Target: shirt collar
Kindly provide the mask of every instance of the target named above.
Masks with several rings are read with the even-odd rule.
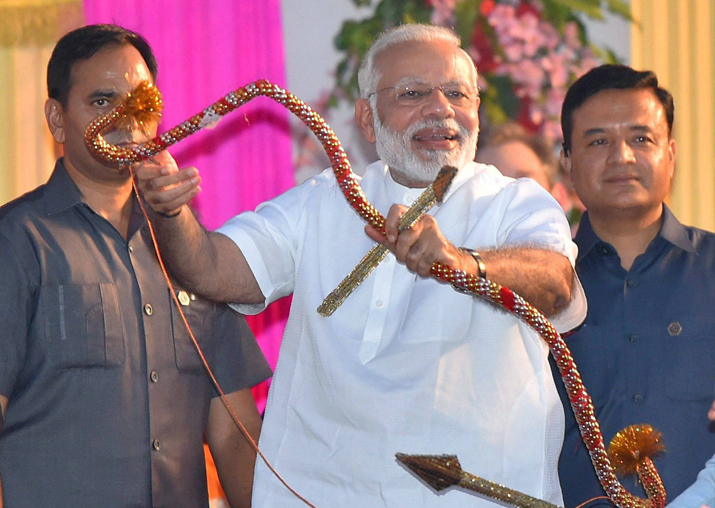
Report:
[[[656,238],[660,237],[673,245],[691,253],[695,252],[695,247],[689,235],[686,227],[681,224],[665,203],[663,205],[663,222]],[[587,210],[582,216],[577,233],[574,240],[577,245],[579,250],[578,261],[581,261],[601,240],[593,230],[589,218]]]
[[[45,195],[46,211],[48,216],[54,215],[81,203],[85,203],[85,200],[81,192],[66,170],[63,163],[63,159],[61,157],[57,162],[48,182],[45,189]]]

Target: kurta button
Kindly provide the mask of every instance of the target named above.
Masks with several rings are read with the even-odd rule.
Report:
[[[150,375],[150,377],[151,381],[155,383],[158,382],[159,378],[158,374],[156,371],[152,371]]]
[[[145,304],[144,307],[144,311],[146,315],[151,316],[153,313],[153,309],[151,305],[149,304]]]
[[[633,397],[633,401],[636,403],[638,403],[642,402],[643,398],[643,395],[639,394],[635,394]]]
[[[155,438],[152,442],[152,448],[157,451],[159,451],[161,447],[160,442],[156,439]]]
[[[636,342],[638,339],[638,335],[636,334],[630,334],[628,338],[630,342]]]
[[[680,323],[678,322],[672,322],[668,327],[668,331],[671,336],[679,336],[682,331],[682,327]]]

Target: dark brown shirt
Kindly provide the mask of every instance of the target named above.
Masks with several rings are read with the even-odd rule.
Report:
[[[57,506],[88,507],[208,507],[202,443],[211,399],[217,395],[170,298],[170,292],[159,268],[144,220],[135,202],[127,239],[89,206],[59,160],[48,183],[0,208],[0,393],[10,399],[0,437],[0,475],[6,507],[31,508]],[[227,308],[182,291],[183,310],[224,392],[230,393],[260,382],[272,374],[242,316]]]

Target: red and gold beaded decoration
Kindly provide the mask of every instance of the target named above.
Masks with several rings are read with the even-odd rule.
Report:
[[[368,201],[362,190],[339,141],[330,127],[316,112],[289,92],[263,79],[228,94],[201,112],[158,137],[139,146],[127,148],[109,145],[100,134],[122,119],[135,114],[151,112],[145,101],[156,100],[155,88],[146,85],[135,90],[129,100],[124,101],[111,111],[93,121],[85,131],[85,142],[98,157],[122,166],[146,159],[187,137],[258,96],[266,96],[283,105],[304,122],[318,138],[330,159],[338,184],[349,203],[364,220],[384,233],[385,219]],[[436,262],[431,271],[433,276],[458,288],[496,303],[523,320],[539,333],[548,344],[562,376],[581,433],[602,486],[612,502],[621,508],[663,508],[665,504],[665,492],[657,472],[650,459],[652,449],[642,450],[636,447],[643,445],[639,440],[625,440],[624,445],[631,455],[638,457],[636,471],[646,487],[648,499],[639,498],[627,492],[617,479],[614,467],[606,451],[598,422],[595,417],[592,401],[583,384],[568,347],[548,319],[521,297],[510,290],[486,279],[482,279]],[[505,490],[502,494],[515,506],[530,507],[528,503],[521,504]],[[491,488],[500,489],[494,483]]]
[[[508,289],[486,279],[482,279],[436,262],[432,267],[431,273],[434,277],[452,284],[456,287],[487,299],[499,305],[522,319],[540,334],[547,342],[561,374],[583,440],[588,450],[601,485],[612,502],[621,508],[664,508],[666,499],[665,492],[657,472],[649,458],[660,449],[652,446],[643,446],[646,440],[622,440],[621,450],[625,449],[642,464],[637,470],[643,484],[651,487],[646,490],[649,499],[643,499],[632,495],[621,485],[616,476],[614,468],[605,447],[599,425],[594,413],[594,409],[591,398],[587,392],[568,347],[548,319],[520,296]]]
[[[330,159],[336,178],[343,193],[350,204],[369,224],[384,233],[384,218],[368,201],[361,188],[338,138],[322,117],[302,101],[282,88],[265,80],[260,80],[229,93],[202,111],[156,138],[134,147],[122,147],[108,144],[101,134],[122,119],[135,114],[146,111],[148,103],[156,101],[157,88],[151,85],[142,84],[124,101],[109,112],[92,121],[85,132],[85,140],[90,150],[103,160],[116,163],[120,166],[135,163],[148,158],[196,132],[258,96],[266,96],[287,108],[309,127],[319,140]]]

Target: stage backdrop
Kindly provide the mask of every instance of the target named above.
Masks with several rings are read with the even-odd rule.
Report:
[[[162,129],[167,130],[198,112],[228,92],[255,80],[263,78],[285,87],[285,70],[280,0],[222,2],[199,0],[157,0],[150,2],[139,0],[84,0],[86,23],[116,23],[138,32],[147,38],[155,51],[159,65],[157,84],[164,96],[165,106]],[[203,222],[210,230],[218,227],[228,218],[284,191],[294,184],[287,110],[266,98],[258,98],[221,120],[215,128],[198,133],[170,150],[181,167],[197,166],[203,178],[202,192],[194,202]],[[248,320],[271,364],[275,367],[288,301],[280,301],[258,316]],[[264,407],[267,387],[263,385],[254,391],[260,408]]]

